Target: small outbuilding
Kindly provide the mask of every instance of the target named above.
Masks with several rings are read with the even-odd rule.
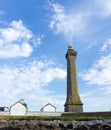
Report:
[[[18,101],[11,106],[10,107],[10,115],[23,116],[27,114],[27,109],[28,111],[27,105],[24,101],[23,99],[22,99]]]
[[[42,107],[40,111],[43,112],[56,112],[56,107],[49,103],[47,104],[43,107]]]
[[[0,107],[0,111],[4,111],[4,107]]]
[[[9,108],[5,106],[4,107],[0,107],[0,111],[6,111],[4,112],[9,111]]]

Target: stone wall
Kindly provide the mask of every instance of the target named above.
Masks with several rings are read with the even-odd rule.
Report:
[[[21,121],[17,120],[12,120],[8,121],[4,120],[0,120],[0,130],[111,130],[111,120],[104,121],[100,120],[90,121],[61,121],[57,120],[51,121],[40,121],[32,120],[28,121],[24,120]]]
[[[62,116],[70,116],[74,117],[83,116],[91,117],[91,116],[95,117],[93,116],[98,117],[111,117],[111,111],[107,112],[90,112],[76,113],[66,112],[62,113],[61,117]]]

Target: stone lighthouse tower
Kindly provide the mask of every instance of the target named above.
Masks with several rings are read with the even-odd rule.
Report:
[[[68,48],[68,50],[66,54],[67,64],[67,95],[66,102],[64,106],[65,106],[65,112],[73,112],[78,113],[83,112],[83,108],[82,105],[83,105],[80,99],[79,93],[78,90],[77,76],[76,71],[76,57],[77,53],[74,49],[72,45],[69,45]]]

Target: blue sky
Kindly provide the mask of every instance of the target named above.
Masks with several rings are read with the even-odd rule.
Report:
[[[66,98],[66,61],[65,56],[67,49],[68,44],[73,44],[75,50],[78,51],[77,60],[76,62],[77,64],[78,84],[80,96],[83,103],[84,111],[109,111],[111,108],[111,75],[110,77],[111,69],[111,1],[109,0],[68,0],[15,0],[17,1],[9,0],[0,1],[0,100],[0,106],[9,106],[11,105],[20,99],[24,99],[28,106],[29,110],[34,110],[39,111],[42,107],[48,103],[52,103],[53,105],[57,107],[57,111],[64,111],[64,106]]]

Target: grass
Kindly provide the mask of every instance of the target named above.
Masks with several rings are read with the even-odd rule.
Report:
[[[100,120],[111,119],[111,117],[106,118],[108,117],[100,117],[90,116],[92,117],[85,116],[71,117],[67,116],[61,117],[49,117],[43,116],[45,117],[40,116],[42,117],[36,116],[0,116],[0,120],[44,120],[49,121],[58,120],[67,121],[71,120],[82,121],[97,120]]]

